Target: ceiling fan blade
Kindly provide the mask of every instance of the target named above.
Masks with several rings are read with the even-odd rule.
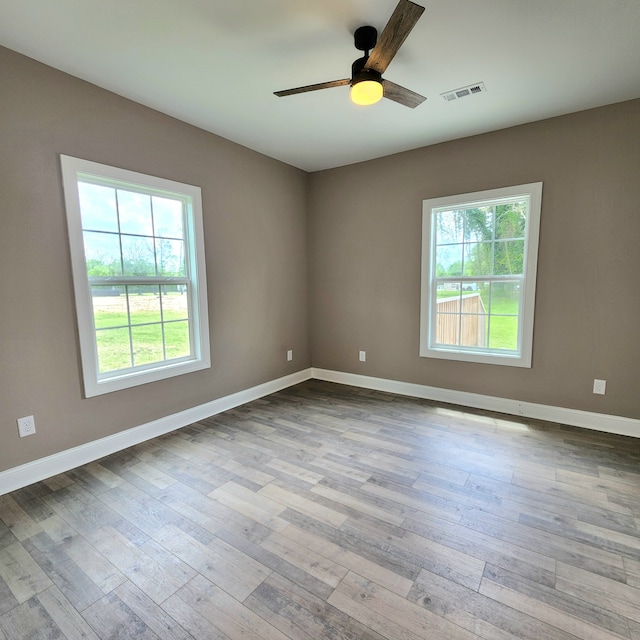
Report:
[[[400,0],[371,53],[366,63],[365,68],[374,70],[381,74],[385,72],[389,64],[413,28],[424,11],[424,7],[407,0]]]
[[[302,93],[346,85],[350,84],[351,80],[351,78],[344,79],[321,83],[304,86],[286,90],[273,92],[276,96],[281,97]]]
[[[417,107],[425,101],[427,98],[406,88],[387,80],[383,80],[384,97],[408,107],[413,108]]]

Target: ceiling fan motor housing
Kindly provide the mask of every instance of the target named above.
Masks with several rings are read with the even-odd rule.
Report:
[[[352,65],[352,69],[351,86],[363,81],[372,81],[381,82],[382,78],[381,74],[373,69],[368,69],[364,67],[368,59],[368,55],[354,61]]]
[[[354,42],[357,49],[368,53],[374,48],[377,42],[377,29],[371,26],[360,26],[354,33]]]

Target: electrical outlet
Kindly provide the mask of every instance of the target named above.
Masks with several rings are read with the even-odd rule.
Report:
[[[17,420],[19,434],[20,438],[32,435],[36,433],[34,416],[32,415],[17,419]]]
[[[366,360],[366,351],[361,351],[363,350],[359,351],[359,361],[361,362],[365,362]]]
[[[291,350],[287,350],[287,361],[292,361],[293,359],[293,351]]]
[[[593,389],[593,393],[596,394],[605,395],[606,391],[606,380],[594,379]]]

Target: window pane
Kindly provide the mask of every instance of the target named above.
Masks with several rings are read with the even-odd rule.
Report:
[[[166,356],[169,359],[183,357],[191,356],[191,349],[189,331],[189,323],[186,321],[180,321],[176,322],[164,323]]]
[[[156,236],[180,239],[184,238],[183,231],[183,208],[182,201],[153,196],[152,201],[154,225],[154,231]]]
[[[94,322],[96,329],[108,327],[120,327],[128,325],[128,321],[127,302],[126,295],[120,295],[124,292],[121,287],[105,286],[92,286],[92,300],[94,316]]]
[[[453,276],[458,276],[462,275],[463,244],[440,246],[435,248],[436,270],[436,277]]]
[[[460,344],[464,346],[486,346],[487,340],[486,332],[488,325],[486,318],[486,308],[480,292],[482,285],[488,283],[473,282],[463,283],[463,293],[461,299],[461,327]]]
[[[493,206],[486,206],[477,208],[469,209],[465,210],[465,222],[464,237],[466,242],[474,242],[491,241],[493,237]]]
[[[167,285],[161,287],[162,291],[162,303],[163,317],[165,321],[185,319],[189,318],[188,309],[188,298],[185,285]]]
[[[489,347],[493,349],[504,349],[517,350],[518,322],[518,318],[514,316],[496,316],[492,315],[490,318],[489,343]]]
[[[463,314],[461,320],[461,334],[460,343],[462,346],[483,347],[487,347],[487,334],[489,325],[486,314]]]
[[[520,202],[496,206],[496,239],[524,238],[526,227],[526,200]]]
[[[152,238],[145,238],[137,236],[132,236],[122,235],[121,237],[125,276],[156,276],[154,246]]]
[[[130,368],[132,365],[130,345],[128,328],[120,328],[118,329],[105,329],[96,331],[96,340],[98,356],[98,365],[99,373],[106,373],[118,370]]]
[[[94,277],[117,276],[122,275],[122,271],[119,238],[117,234],[95,232],[83,231],[86,269],[89,277],[96,276]]]
[[[161,324],[151,324],[153,325],[133,326],[131,330],[133,349],[134,365],[137,366],[164,361],[164,356],[162,326]]]
[[[490,283],[483,281],[467,281],[462,283],[462,289],[463,295],[468,295],[470,292],[479,293],[483,307],[483,313],[488,311],[488,300]]]
[[[459,300],[461,293],[461,282],[446,282],[437,286],[436,296],[438,307],[438,312],[445,313],[453,312],[458,313],[459,311]],[[446,301],[450,301],[447,309],[446,305],[442,306]]]
[[[518,282],[494,282],[491,286],[491,296],[489,313],[493,314],[510,315],[519,315],[520,285]]]
[[[83,182],[78,182],[78,189],[83,229],[90,230],[118,232],[118,223],[115,193],[115,189]]]
[[[136,325],[161,321],[159,290],[159,286],[155,285],[130,285],[127,287],[128,293],[128,299],[131,322],[132,325]]]
[[[506,241],[496,242],[494,246],[494,275],[510,275],[523,274],[524,260],[524,240]]]
[[[507,282],[503,283],[492,283],[491,288],[489,348],[517,350],[518,328],[518,318],[520,302],[520,284],[516,282]]]
[[[461,300],[461,312],[464,314],[483,314],[487,312],[481,296],[479,292],[470,292],[464,291]]]
[[[184,250],[184,242],[180,240],[172,240],[157,238],[155,242],[156,244],[156,255],[158,267],[158,275],[168,277],[183,277],[186,275]]]
[[[487,276],[491,275],[491,260],[492,242],[484,242],[482,243],[470,243],[464,245],[465,260],[464,261],[464,271],[463,275],[468,276]]]
[[[463,210],[455,211],[441,211],[436,214],[436,245],[459,243],[463,241],[464,215]]]
[[[121,233],[137,234],[149,236],[153,236],[153,230],[151,212],[151,199],[149,195],[131,192],[118,189],[117,192],[119,217]]]
[[[458,313],[452,314],[447,313],[443,314],[439,312],[436,316],[436,343],[443,345],[458,345],[459,343],[460,315]]]

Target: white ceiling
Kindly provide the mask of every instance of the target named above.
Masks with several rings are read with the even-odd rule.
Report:
[[[348,86],[280,98],[272,94],[276,90],[349,77],[351,62],[361,55],[353,46],[352,31],[367,23],[382,31],[398,0],[106,0],[0,0],[0,44],[102,87],[307,171],[329,168],[540,119],[640,97],[640,0],[416,0],[427,8],[384,76],[429,98],[414,111],[387,99],[371,107],[356,107],[348,100]],[[448,103],[439,94],[476,82],[484,82],[488,91]]]

